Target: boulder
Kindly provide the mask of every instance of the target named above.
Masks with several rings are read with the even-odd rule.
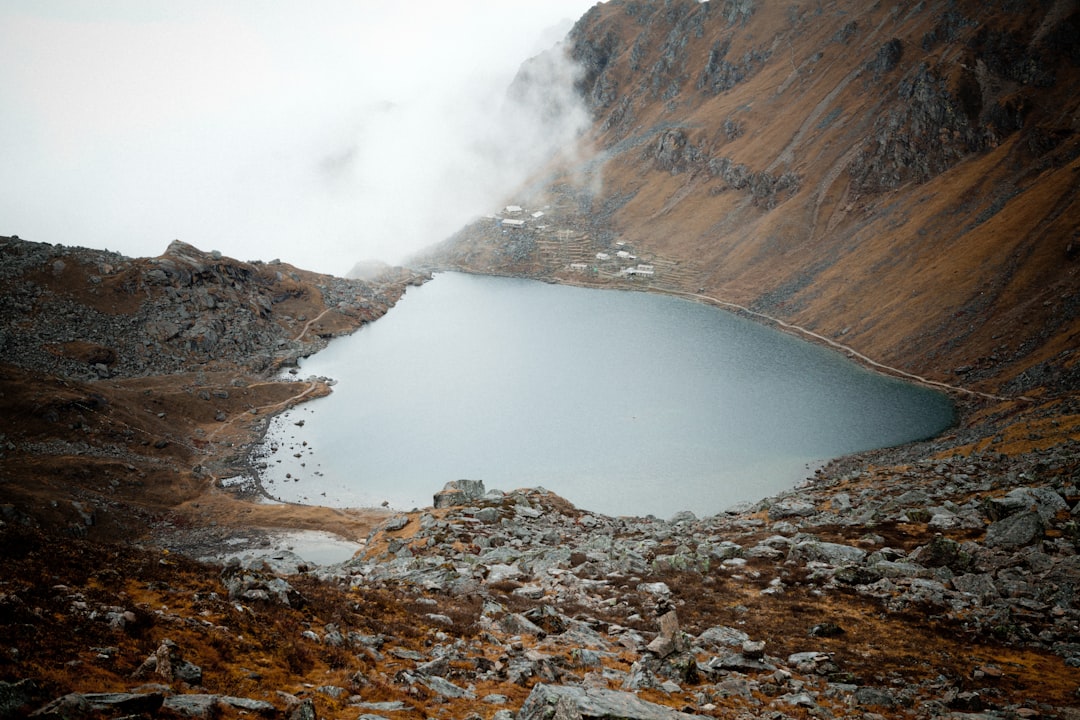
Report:
[[[237,709],[245,713],[252,713],[269,717],[273,717],[277,715],[277,710],[275,706],[268,702],[260,700],[230,696],[220,696],[219,701],[222,705]]]
[[[788,552],[788,560],[804,563],[814,561],[836,566],[861,563],[866,555],[866,551],[860,548],[843,544],[810,540],[795,543]]]
[[[939,607],[946,605],[948,591],[942,583],[935,580],[920,578],[911,578],[903,581],[903,590],[900,596],[902,602],[898,607],[903,603],[919,605],[928,605]]]
[[[765,656],[765,641],[760,641],[744,640],[741,646],[742,654],[746,659],[759,660]]]
[[[78,720],[91,717],[94,710],[84,696],[78,693],[70,693],[52,701],[45,706],[31,713],[29,717],[44,720]]]
[[[947,567],[952,570],[962,572],[969,568],[972,562],[971,556],[961,547],[960,543],[938,534],[928,544],[921,546],[914,551],[910,557],[911,561],[929,568]]]
[[[702,680],[695,654],[688,652],[680,652],[668,656],[661,661],[657,672],[670,682],[674,681],[675,685],[697,685]],[[673,692],[679,692],[676,688]]]
[[[806,517],[814,514],[818,511],[813,503],[798,496],[790,496],[782,499],[774,503],[768,508],[768,512],[770,519],[775,520],[790,517]]]
[[[645,657],[633,663],[622,684],[622,689],[629,692],[636,692],[642,690],[659,688],[663,682],[657,676],[656,671],[658,664],[655,658]]]
[[[461,687],[439,676],[420,676],[419,682],[438,695],[445,698],[462,698],[471,699],[475,697],[472,691]]]
[[[871,568],[855,565],[849,565],[841,568],[836,571],[834,578],[839,582],[850,585],[869,585],[876,582],[882,578],[882,574]]]
[[[656,638],[650,642],[646,649],[660,658],[664,658],[676,652],[683,652],[688,648],[680,628],[675,610],[671,610],[660,617],[660,631]]]
[[[59,698],[33,713],[30,717],[45,718],[62,718],[66,720],[70,718],[95,717],[105,714],[110,716],[115,713],[136,714],[152,714],[162,707],[164,696],[161,692],[141,693],[92,693],[84,694],[72,693]]]
[[[853,693],[852,700],[855,704],[864,707],[880,707],[890,709],[896,708],[897,702],[896,697],[890,689],[868,686],[861,686]]]
[[[125,712],[133,715],[139,712],[155,713],[165,700],[165,696],[159,692],[149,693],[87,693],[83,696],[93,709],[114,712]]]
[[[507,615],[499,621],[499,626],[502,631],[511,635],[531,635],[541,638],[545,637],[547,633],[542,628],[538,626],[523,615],[514,613]]]
[[[867,569],[877,574],[878,577],[895,578],[928,578],[933,577],[934,573],[929,569],[916,563],[910,562],[902,562],[883,560],[875,563]]]
[[[409,520],[408,516],[404,514],[398,514],[388,519],[382,523],[380,529],[389,532],[397,531],[403,529],[408,524]]]
[[[303,605],[303,597],[288,582],[281,578],[270,576],[262,572],[244,568],[238,562],[224,567],[221,575],[223,583],[228,591],[230,599],[252,601],[270,601],[286,606],[299,607]]]
[[[733,628],[725,626],[714,626],[704,631],[698,636],[697,641],[702,644],[715,647],[723,646],[740,647],[744,641],[749,640],[749,636],[743,631]]]
[[[1004,496],[999,498],[992,498],[986,501],[983,508],[986,515],[992,520],[998,521],[1016,513],[1026,510],[1031,510],[1037,512],[1045,522],[1053,518],[1056,513],[1063,510],[1068,510],[1068,504],[1059,494],[1049,488],[1037,487],[1022,487],[1014,489]]]
[[[706,554],[713,559],[722,561],[727,559],[741,557],[744,551],[741,545],[731,541],[725,540],[716,545],[703,547],[699,546],[698,552]]]
[[[485,582],[488,584],[492,584],[515,580],[522,577],[523,573],[520,567],[515,563],[511,564],[495,563],[488,567],[488,573]]]
[[[818,651],[805,651],[792,654],[787,659],[787,664],[801,673],[808,674],[812,673],[822,675],[838,672],[839,669],[830,654]]]
[[[184,717],[209,719],[218,717],[220,713],[219,696],[210,694],[181,694],[170,696],[164,700],[163,708],[173,714]]]
[[[999,593],[993,580],[988,574],[964,574],[953,577],[950,582],[954,590],[973,596],[977,599],[979,604],[985,604],[998,598]]]
[[[529,620],[549,634],[556,635],[564,633],[570,625],[577,622],[566,616],[550,605],[540,605],[525,612],[524,616]]]
[[[772,671],[776,670],[776,666],[761,659],[750,658],[740,653],[732,653],[727,655],[710,658],[705,665],[705,671],[714,671],[719,670],[745,672],[743,673]]]
[[[1015,513],[993,523],[988,527],[984,544],[988,547],[1011,549],[1022,547],[1034,543],[1042,538],[1046,528],[1044,519],[1037,511],[1029,510]]]
[[[542,683],[535,686],[516,716],[517,720],[600,720],[615,718],[625,720],[690,720],[704,716],[692,715],[640,699],[632,693],[615,691],[599,688],[548,685]]]
[[[442,490],[434,495],[434,508],[445,508],[466,505],[482,498],[485,494],[483,480],[460,479],[447,482]]]

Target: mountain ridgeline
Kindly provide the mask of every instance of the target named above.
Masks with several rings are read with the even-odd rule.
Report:
[[[507,201],[546,213],[519,226],[477,221],[424,258],[431,266],[552,276],[597,283],[634,283],[710,296],[794,323],[907,372],[984,391],[1013,395],[1074,391],[1080,376],[1071,351],[1078,344],[1076,273],[1080,257],[1080,136],[1080,12],[1073,2],[976,2],[862,3],[851,0],[775,4],[752,0],[642,2],[613,0],[590,9],[555,53],[568,53],[581,68],[575,86],[594,119],[577,155],[555,163]],[[619,249],[632,261],[648,261],[642,274],[614,263]],[[517,83],[534,80],[526,65]]]

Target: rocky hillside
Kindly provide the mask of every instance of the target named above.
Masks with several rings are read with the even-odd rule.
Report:
[[[4,517],[101,539],[128,537],[145,531],[156,513],[197,497],[218,480],[246,472],[246,447],[257,438],[269,416],[292,403],[329,392],[329,386],[316,378],[297,383],[273,381],[271,375],[325,346],[327,340],[381,316],[420,275],[398,269],[373,282],[345,280],[303,271],[279,262],[241,262],[174,241],[161,257],[133,259],[103,251],[0,238],[0,390],[0,428]]]
[[[10,362],[24,368],[50,371],[74,378],[141,377],[152,374],[225,368],[256,373],[276,370],[324,347],[327,339],[381,316],[399,297],[407,280],[399,270],[391,270],[378,282],[366,283],[310,273],[276,261],[243,263],[175,240],[159,258],[130,259],[107,251],[24,242],[16,238],[0,238],[0,288],[5,300],[0,323],[0,347]]]
[[[424,259],[435,266],[530,274],[581,282],[620,282],[697,294],[764,313],[836,341],[884,364],[940,381],[1004,395],[1072,393],[1078,388],[1075,349],[1080,342],[1076,272],[1080,261],[1080,95],[1080,13],[1073,1],[866,3],[852,1],[771,3],[750,0],[641,2],[614,0],[593,7],[575,26],[564,50],[582,65],[578,88],[595,121],[576,160],[553,169],[507,199],[525,209],[523,227],[481,220]]]

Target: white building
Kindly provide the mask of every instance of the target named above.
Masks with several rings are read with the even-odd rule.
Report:
[[[522,227],[526,224],[524,220],[516,219],[503,219],[501,224],[505,227],[507,226],[512,227]]]
[[[522,207],[515,205],[509,205],[505,207],[505,212],[509,214],[517,214],[522,212]]]
[[[595,257],[599,260],[603,261],[610,260],[611,256],[607,253],[602,252],[598,252]]]

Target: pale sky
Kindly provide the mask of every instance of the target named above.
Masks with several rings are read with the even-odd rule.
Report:
[[[0,233],[34,241],[116,250],[130,256],[158,256],[174,238],[244,260],[279,258],[307,269],[343,274],[358,260],[377,258],[393,262],[446,237],[476,215],[496,210],[547,143],[566,141],[519,118],[512,126],[499,119],[506,89],[522,61],[555,44],[595,0],[319,0],[313,3],[263,0],[0,0]],[[567,133],[584,125],[581,115],[568,119]]]

